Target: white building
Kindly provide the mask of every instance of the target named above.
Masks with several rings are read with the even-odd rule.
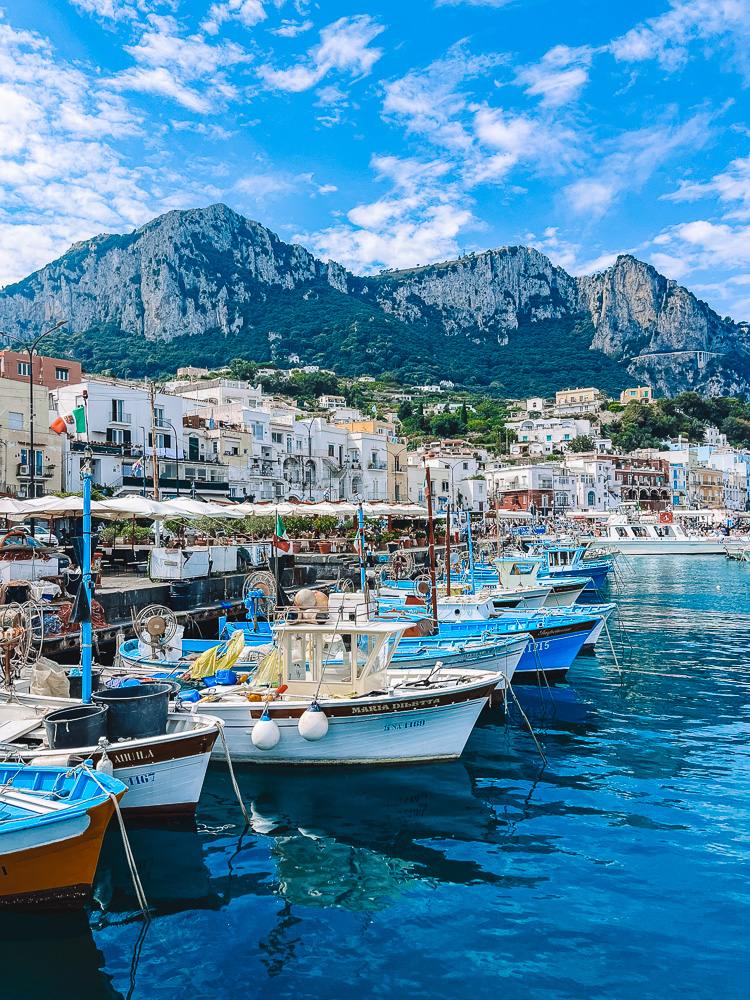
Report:
[[[161,392],[155,392],[153,416],[149,388],[140,383],[91,376],[78,384],[58,388],[50,393],[51,405],[57,413],[65,413],[85,404],[87,412],[88,440],[82,434],[67,443],[63,461],[63,489],[81,491],[80,468],[87,442],[93,453],[93,483],[125,492],[153,492],[153,455],[157,460],[160,495],[172,496],[194,492],[201,497],[227,496],[228,492],[227,470],[219,455],[206,454],[186,462],[183,414],[185,404],[182,396]]]
[[[408,467],[420,470],[421,480],[417,474],[409,477],[409,500],[420,503],[419,493],[423,488],[426,467],[430,469],[433,506],[436,511],[444,509],[449,502],[455,508],[470,508],[478,512],[485,510],[487,505],[487,485],[485,479],[478,479],[487,456],[486,452],[476,449],[466,442],[448,439],[426,444],[419,450],[408,453]],[[417,482],[417,496],[414,495],[414,486]]]
[[[547,419],[530,419],[508,422],[507,427],[515,431],[518,440],[510,445],[510,454],[515,457],[520,456],[548,455],[564,452],[567,443],[580,435],[591,437],[591,425],[588,419],[556,418]]]
[[[584,456],[579,458],[564,458],[564,465],[568,472],[575,477],[575,498],[574,505],[578,510],[595,511],[605,511],[617,508],[621,501],[620,485],[616,482],[613,462],[603,457]]]

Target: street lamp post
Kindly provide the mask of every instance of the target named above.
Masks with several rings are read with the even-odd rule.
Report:
[[[162,418],[161,423],[162,425],[166,425],[170,427],[174,433],[174,447],[176,471],[176,492],[178,497],[180,496],[179,475],[178,435],[176,428],[172,421]]]
[[[68,320],[61,320],[52,327],[42,333],[30,342],[23,341],[0,331],[1,335],[21,346],[29,357],[29,437],[30,441],[29,454],[30,462],[29,466],[30,472],[30,479],[28,491],[31,498],[36,497],[36,467],[34,445],[34,410],[33,391],[34,387],[33,376],[33,356],[38,344],[47,336],[67,324]]]
[[[308,440],[308,461],[307,465],[308,487],[308,499],[312,500],[312,471],[311,448],[311,442],[312,426],[313,420],[308,421],[297,421],[307,428]]]

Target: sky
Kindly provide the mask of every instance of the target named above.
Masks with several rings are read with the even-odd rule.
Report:
[[[723,315],[750,321],[750,0],[405,0],[319,0],[0,0],[0,285],[16,281],[63,253],[73,243],[104,232],[127,232],[164,212],[221,202],[326,260],[332,258],[359,274],[456,258],[464,253],[517,244],[534,246],[575,275],[609,267],[619,253],[632,253],[691,289]]]

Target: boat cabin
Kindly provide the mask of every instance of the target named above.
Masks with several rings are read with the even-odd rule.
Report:
[[[364,695],[388,688],[387,669],[402,633],[414,623],[408,621],[372,621],[361,624],[321,622],[286,622],[275,627],[280,657],[279,687],[286,685],[289,695],[314,698],[318,690],[321,696],[339,696]]]
[[[688,537],[680,524],[674,523],[659,523],[657,524],[614,524],[609,526],[609,537],[614,540],[629,539],[660,541],[666,539],[683,541]]]
[[[454,620],[460,621],[475,620],[486,620],[496,616],[496,609],[493,599],[472,595],[461,595],[463,596],[440,597],[437,602],[438,610],[438,616],[441,621]]]
[[[500,587],[504,589],[516,589],[520,587],[535,586],[542,561],[540,557],[516,557],[506,556],[493,559],[492,564],[498,572]]]

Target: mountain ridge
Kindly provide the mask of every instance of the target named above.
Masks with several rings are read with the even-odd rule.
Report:
[[[631,255],[620,255],[612,266],[591,276],[572,276],[533,247],[502,247],[447,261],[359,277],[333,261],[322,262],[302,246],[287,243],[260,224],[219,203],[205,208],[170,211],[128,234],[103,234],[74,244],[67,252],[21,281],[0,289],[0,329],[23,340],[51,320],[69,319],[66,334],[49,343],[79,349],[89,367],[110,359],[112,374],[130,374],[138,362],[153,377],[161,363],[195,363],[206,356],[224,364],[227,354],[286,363],[290,355],[353,375],[389,372],[404,380],[443,378],[495,394],[530,394],[564,387],[560,379],[590,383],[596,374],[609,392],[638,378],[668,396],[690,388],[712,395],[750,392],[750,339],[747,326],[722,318],[688,290]],[[550,366],[549,347],[557,345],[557,365]]]

